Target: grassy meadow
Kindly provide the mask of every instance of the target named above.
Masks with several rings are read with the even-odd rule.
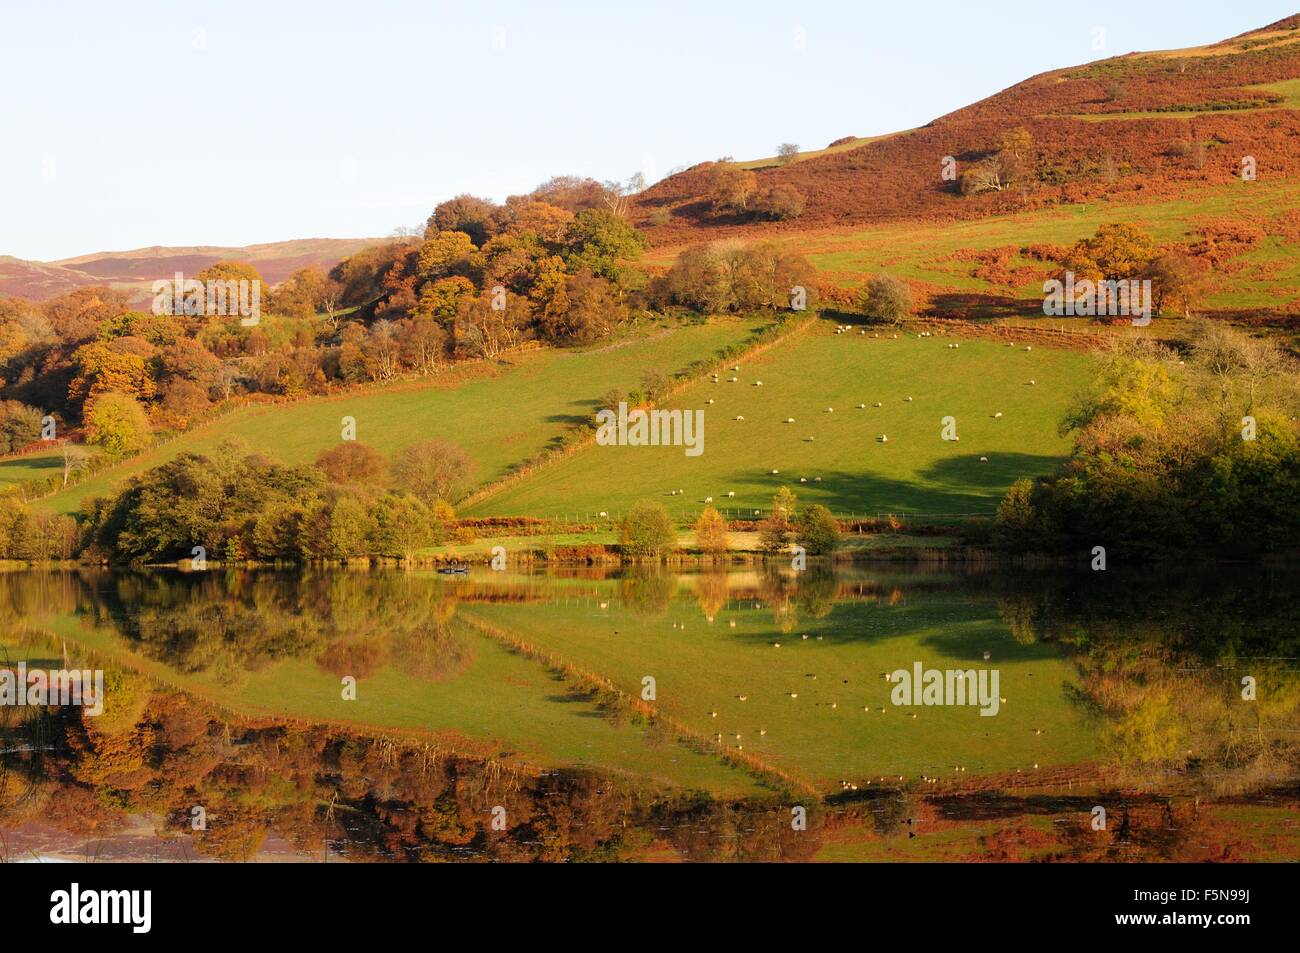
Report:
[[[887,332],[835,334],[825,325],[783,343],[714,383],[705,380],[677,394],[667,406],[704,409],[704,452],[689,458],[680,447],[592,446],[474,504],[463,515],[524,514],[542,516],[623,512],[638,499],[658,499],[677,519],[691,520],[711,495],[717,507],[738,515],[768,509],[778,488],[789,485],[804,503],[822,503],[838,515],[888,513],[991,514],[1008,486],[1018,477],[1049,472],[1067,454],[1069,442],[1057,429],[1068,402],[1087,379],[1091,358],[1083,353],[981,340]],[[941,440],[943,417],[956,417],[958,442]]]
[[[74,513],[83,498],[108,494],[123,480],[185,452],[208,452],[230,438],[244,441],[248,448],[291,464],[309,462],[340,439],[342,416],[356,419],[358,441],[389,454],[419,440],[441,438],[463,446],[477,465],[476,479],[486,482],[500,477],[555,442],[571,424],[589,421],[602,396],[611,388],[634,389],[648,368],[671,374],[747,338],[764,323],[756,320],[718,319],[703,324],[651,330],[621,342],[591,349],[519,352],[453,383],[407,383],[335,397],[307,399],[294,403],[244,407],[37,503],[55,512]],[[0,461],[0,486],[29,476],[40,463],[30,456]]]

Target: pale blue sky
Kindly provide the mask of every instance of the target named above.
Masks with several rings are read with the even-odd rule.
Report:
[[[421,2],[397,0],[78,2],[6,0],[0,5],[0,253],[43,260],[150,245],[242,244],[295,238],[373,236],[423,221],[438,201],[464,190],[500,199],[560,172],[623,179],[640,169],[657,178],[674,167],[725,155],[768,156],[782,140],[813,149],[845,134],[870,135],[915,126],[1043,71],[1134,50],[1194,46],[1254,29],[1300,10],[1300,0],[1128,0],[1120,2],[1005,0],[990,7],[954,0],[848,0],[592,2]],[[1093,50],[1094,27],[1105,28],[1106,49]]]

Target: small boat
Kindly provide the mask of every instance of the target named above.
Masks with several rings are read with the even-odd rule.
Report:
[[[441,567],[436,570],[437,574],[452,575],[467,575],[469,571],[468,566],[455,566],[451,567]]]

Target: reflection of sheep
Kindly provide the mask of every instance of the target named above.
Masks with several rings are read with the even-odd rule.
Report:
[[[984,463],[988,463],[988,459],[986,456],[982,456],[979,458],[979,462]]]
[[[802,483],[806,483],[808,482],[806,477],[801,477],[799,482]]]

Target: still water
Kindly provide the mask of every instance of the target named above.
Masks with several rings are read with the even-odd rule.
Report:
[[[103,713],[74,706],[0,706],[0,859],[321,860],[1262,860],[1300,857],[1300,682],[1297,678],[1300,579],[1281,569],[1179,576],[887,570],[866,572],[613,573],[591,569],[518,576],[483,569],[455,579],[422,572],[13,572],[0,575],[0,671],[81,669],[103,673]]]

